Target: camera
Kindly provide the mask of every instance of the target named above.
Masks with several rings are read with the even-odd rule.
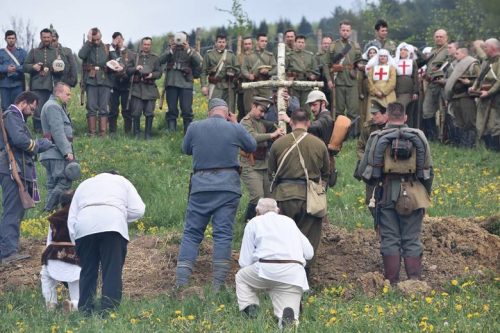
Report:
[[[187,37],[185,33],[181,32],[177,32],[174,37],[174,41],[175,45],[179,46],[183,46],[186,41],[187,41]]]

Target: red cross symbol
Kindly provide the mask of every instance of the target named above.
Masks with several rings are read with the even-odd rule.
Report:
[[[406,68],[411,66],[405,62],[407,61],[403,61],[397,66],[402,68],[402,74],[405,75],[406,75]]]
[[[379,80],[382,80],[383,76],[389,74],[386,72],[384,72],[384,68],[382,67],[380,67],[380,70],[376,73],[374,74],[379,76]]]

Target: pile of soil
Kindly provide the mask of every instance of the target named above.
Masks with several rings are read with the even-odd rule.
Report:
[[[489,270],[498,274],[500,270],[500,237],[490,233],[480,226],[484,219],[447,217],[425,218],[422,239],[425,249],[424,253],[422,278],[428,285],[438,289],[446,282],[465,274],[476,274]],[[368,292],[372,289],[379,290],[383,280],[380,273],[383,271],[377,235],[373,230],[359,229],[350,232],[345,229],[324,224],[322,241],[318,252],[316,262],[312,269],[312,284],[316,286],[327,286],[351,283]],[[161,237],[151,236],[138,237],[130,242],[124,270],[124,294],[134,298],[150,297],[169,293],[175,281],[175,270],[178,251],[179,235]],[[40,258],[45,242],[22,239],[21,243],[22,251],[31,254],[32,258],[0,267],[0,293],[25,287],[32,288],[39,287]],[[211,270],[212,250],[211,241],[205,240],[200,247],[200,253],[193,276],[193,285],[201,286],[211,282]],[[229,283],[234,285],[234,275],[238,268],[237,259],[239,253],[233,252],[234,261]],[[404,267],[400,275],[404,278]]]

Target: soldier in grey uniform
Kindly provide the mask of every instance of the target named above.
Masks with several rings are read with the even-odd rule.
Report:
[[[243,44],[243,48],[241,53],[237,55],[238,64],[240,65],[241,71],[238,81],[237,98],[237,104],[238,114],[237,118],[238,122],[248,113],[251,107],[253,96],[254,95],[253,90],[255,89],[243,89],[241,85],[244,82],[249,82],[248,78],[243,74],[243,70],[244,64],[247,58],[253,54],[253,41],[251,35],[243,38],[242,42]]]
[[[442,86],[436,81],[444,76],[442,67],[445,65],[448,54],[448,37],[445,30],[439,29],[434,34],[434,38],[435,46],[432,50],[427,60],[427,65],[424,78],[429,83],[426,90],[423,103],[423,126],[426,136],[429,140],[433,140],[437,139],[437,132],[435,115],[437,111],[442,109],[443,100],[442,93]]]
[[[7,30],[5,33],[5,40],[7,44],[5,48],[0,50],[0,84],[1,106],[2,110],[6,110],[14,101],[17,96],[25,89],[25,80],[23,68],[23,64],[26,58],[27,52],[23,49],[19,47],[16,47],[17,36],[15,31],[11,30]]]
[[[254,52],[251,53],[245,56],[241,70],[241,74],[246,82],[253,82],[269,80],[274,75],[277,73],[276,60],[271,52],[266,50],[268,39],[266,34],[261,33],[256,36],[256,46]],[[252,103],[252,99],[254,95],[257,96],[269,97],[273,94],[270,88],[260,88],[256,89],[247,89],[244,93],[245,112],[248,113]]]
[[[322,72],[329,73],[328,82],[328,88],[332,90],[335,86],[335,106],[337,114],[342,114],[354,119],[359,113],[359,93],[357,79],[357,67],[358,63],[361,59],[361,52],[359,44],[349,39],[352,33],[350,21],[341,21],[339,30],[341,38],[332,43],[330,46],[328,62]]]
[[[178,104],[182,113],[184,132],[185,134],[187,129],[193,118],[192,101],[193,103],[193,85],[194,75],[199,75],[202,62],[201,55],[194,49],[189,46],[188,35],[184,32],[179,32],[174,36],[174,45],[169,45],[164,53],[159,58],[160,65],[166,62],[166,70],[165,87],[168,110],[166,114],[167,129],[171,131],[176,131],[177,121],[179,113]]]
[[[37,108],[38,95],[33,92],[29,91],[21,93],[3,114],[3,121],[9,144],[16,163],[19,167],[19,175],[28,193],[33,197],[36,182],[35,159],[36,154],[43,152],[53,146],[51,142],[45,138],[33,140],[25,119],[32,115]],[[3,136],[0,134],[0,180],[2,191],[2,218],[0,224],[0,263],[4,264],[13,261],[28,258],[29,255],[20,254],[18,250],[20,231],[20,226],[25,210],[20,198],[18,185],[12,178],[10,165]]]
[[[322,90],[326,97],[327,101],[331,101],[331,97],[332,91],[328,87],[329,70],[327,66],[329,55],[329,48],[333,41],[332,37],[328,35],[322,37],[321,46],[321,50],[316,53],[317,63],[318,61],[319,69],[321,74],[320,79],[324,82],[324,86]]]
[[[109,47],[102,42],[102,34],[98,28],[91,28],[87,35],[87,40],[77,55],[84,61],[83,67],[86,72],[85,79],[85,83],[87,98],[86,108],[87,112],[88,134],[92,136],[96,134],[97,116],[99,116],[99,135],[103,137],[106,135],[108,124],[109,107],[110,93],[112,85],[108,72],[107,61],[110,60]]]
[[[126,69],[128,62],[136,56],[135,52],[124,47],[124,38],[120,32],[116,32],[112,34],[113,41],[110,47],[110,57],[116,61],[117,61],[120,66],[119,70],[110,73],[110,77],[112,82],[112,87],[109,104],[109,118],[108,116],[109,130],[110,134],[117,132],[117,123],[120,107],[124,123],[124,130],[125,134],[130,134],[132,127],[132,117],[130,107],[127,103],[129,94],[130,84],[130,76],[127,74]]]
[[[319,79],[319,67],[315,54],[305,49],[306,36],[302,35],[297,35],[295,42],[295,49],[287,53],[285,59],[285,66],[287,78],[288,80],[309,81],[315,81]],[[306,104],[307,97],[312,88],[308,87],[291,87],[291,94],[298,97],[302,107]]]
[[[143,113],[146,119],[145,128],[145,139],[151,139],[155,105],[156,101],[159,97],[159,93],[155,81],[160,78],[162,74],[159,62],[159,57],[151,52],[152,40],[150,37],[144,37],[141,41],[142,49],[136,57],[130,59],[127,68],[127,73],[132,76],[133,81],[131,95],[131,101],[130,106],[133,119],[133,129],[135,137],[139,139],[140,133],[140,118]]]
[[[258,200],[269,196],[269,181],[267,173],[268,157],[268,142],[284,134],[284,130],[275,126],[274,122],[268,121],[263,119],[264,115],[272,103],[272,100],[264,97],[254,96],[252,106],[249,112],[240,122],[257,142],[257,149],[253,152],[248,153],[240,150],[240,161],[242,168],[241,179],[246,186],[250,196],[248,205],[246,210],[245,221],[252,219],[256,214],[255,210]]]
[[[369,41],[364,47],[364,51],[368,50],[369,47],[374,46],[380,49],[385,49],[389,51],[390,55],[394,57],[396,52],[397,44],[393,41],[387,38],[388,32],[388,24],[385,20],[379,19],[376,23],[374,27],[375,31],[375,39]]]
[[[226,36],[218,34],[216,38],[215,49],[207,51],[204,57],[201,78],[202,93],[210,99],[215,98],[220,98],[226,101],[229,107],[230,112],[235,112],[235,99],[236,79],[241,71],[237,61],[237,58],[231,50],[226,49]]]
[[[60,77],[61,73],[56,71],[55,73],[52,65],[57,56],[55,48],[51,45],[52,41],[52,31],[46,28],[40,31],[40,38],[41,42],[39,47],[32,49],[27,56],[23,67],[25,73],[30,73],[30,90],[34,92],[39,96],[38,103],[39,108],[35,112],[33,116],[33,123],[34,131],[38,133],[42,131],[40,118],[41,108],[49,98],[54,85]]]
[[[433,177],[432,162],[429,145],[422,131],[405,126],[406,117],[403,105],[396,102],[387,106],[388,120],[386,127],[382,130],[372,133],[367,143],[365,152],[357,171],[368,184],[376,185],[374,192],[373,199],[376,209],[375,217],[379,228],[381,239],[380,251],[383,257],[384,269],[384,276],[393,284],[398,282],[402,256],[404,260],[406,273],[409,279],[419,279],[421,275],[423,247],[420,238],[425,210],[430,204],[430,196]]]
[[[72,181],[65,172],[65,168],[68,162],[74,161],[74,157],[72,144],[73,138],[73,130],[71,121],[67,111],[67,104],[71,98],[71,90],[69,86],[62,82],[58,82],[54,88],[53,94],[45,104],[42,109],[41,118],[43,133],[44,137],[53,142],[55,146],[48,150],[40,154],[40,160],[46,171],[46,178],[47,196],[44,211],[51,211],[57,208],[60,202],[60,196],[67,190],[71,188]]]

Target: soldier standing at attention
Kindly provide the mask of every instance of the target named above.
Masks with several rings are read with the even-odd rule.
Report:
[[[106,136],[108,124],[109,107],[110,93],[112,85],[108,72],[107,61],[110,60],[110,52],[109,47],[102,42],[102,34],[98,28],[91,28],[87,35],[87,40],[79,52],[78,55],[84,64],[82,66],[86,72],[85,83],[87,98],[86,108],[87,114],[88,134],[93,137],[96,133],[97,121],[97,116],[99,116],[99,135],[102,137]]]
[[[223,99],[228,105],[229,109],[231,112],[235,111],[235,97],[236,79],[239,74],[240,70],[236,57],[232,51],[225,48],[227,44],[226,36],[219,34],[216,39],[215,49],[207,51],[204,57],[201,78],[202,93],[209,99],[216,98]]]
[[[132,127],[132,118],[129,104],[127,107],[127,102],[129,94],[130,84],[130,78],[126,71],[127,63],[136,56],[134,52],[124,47],[124,38],[120,32],[114,32],[112,36],[113,41],[110,47],[110,57],[117,62],[119,66],[116,71],[111,73],[112,88],[109,105],[109,115],[108,119],[109,125],[109,130],[110,134],[116,133],[117,129],[117,122],[120,106],[121,108],[121,112],[124,122],[124,130],[125,134],[130,134]]]
[[[402,256],[404,260],[405,268],[408,279],[420,279],[421,273],[423,248],[420,238],[425,210],[430,204],[430,196],[433,178],[432,163],[429,145],[422,131],[408,127],[405,123],[406,119],[404,108],[400,103],[395,102],[389,104],[387,108],[388,118],[387,124],[383,130],[373,133],[368,140],[363,158],[357,171],[368,184],[376,185],[374,199],[376,206],[375,218],[378,224],[381,238],[380,250],[383,257],[384,269],[384,277],[392,284],[398,283]]]
[[[443,101],[442,92],[442,86],[438,81],[439,79],[444,77],[443,66],[446,66],[446,60],[448,56],[448,40],[447,31],[440,29],[434,33],[434,40],[435,46],[432,50],[427,60],[427,65],[424,77],[428,84],[424,97],[423,106],[423,128],[427,138],[431,141],[437,139],[436,112],[442,108]]]
[[[193,118],[193,111],[192,107],[193,99],[193,85],[194,75],[199,74],[202,61],[200,54],[194,49],[189,46],[188,35],[184,32],[178,32],[174,37],[174,41],[173,45],[169,45],[166,50],[159,58],[160,65],[166,63],[166,80],[165,88],[168,107],[168,111],[166,115],[167,129],[172,132],[176,131],[177,121],[179,113],[178,104],[182,113],[184,133],[186,133],[187,129]]]
[[[316,53],[317,64],[318,63],[321,75],[319,79],[324,82],[324,86],[322,90],[326,97],[327,101],[331,101],[331,91],[328,87],[329,70],[327,66],[324,66],[328,63],[329,51],[330,46],[334,39],[330,36],[323,36],[321,43],[321,50]]]
[[[384,49],[388,50],[391,56],[395,56],[396,48],[397,44],[393,41],[387,38],[388,34],[388,23],[384,20],[380,19],[376,22],[375,27],[375,38],[367,43],[364,48],[364,51],[368,50],[369,47],[374,46],[378,49]]]
[[[299,148],[310,179],[325,186],[329,173],[329,159],[327,147],[321,139],[307,133],[310,123],[310,114],[305,110],[300,109],[292,112],[290,124],[292,128],[292,132],[282,137],[273,143],[271,147],[268,165],[268,178],[273,181],[271,196],[277,201],[281,212],[294,220],[301,232],[308,238],[315,252],[320,242],[323,217],[317,217],[307,213],[306,196],[306,176],[299,157]],[[306,272],[309,278],[311,261],[306,266]],[[291,146],[295,146],[284,160],[284,156]]]
[[[145,117],[145,139],[151,139],[152,135],[152,128],[156,101],[159,97],[159,92],[157,87],[155,81],[160,78],[162,74],[159,62],[159,57],[151,52],[152,42],[151,37],[144,37],[141,41],[142,48],[139,54],[135,58],[129,59],[129,63],[127,67],[127,73],[132,76],[133,83],[130,95],[131,97],[130,104],[133,120],[133,131],[136,138],[140,137],[140,118],[143,113]]]
[[[339,30],[341,38],[330,45],[329,55],[327,66],[329,70],[328,86],[329,90],[335,88],[335,102],[336,112],[347,116],[353,120],[359,113],[359,95],[356,70],[358,61],[361,60],[361,52],[359,44],[353,41],[349,40],[352,32],[350,22],[345,20],[340,22],[340,28]]]
[[[24,90],[25,82],[23,67],[26,57],[26,51],[23,49],[15,46],[17,39],[15,31],[11,30],[7,30],[5,33],[5,40],[7,44],[5,48],[0,50],[0,83],[1,105],[2,110],[6,110],[14,101],[17,96]]]
[[[61,73],[55,71],[52,65],[57,58],[56,49],[51,45],[52,41],[52,31],[46,28],[40,31],[40,38],[41,42],[39,47],[32,49],[27,56],[23,67],[25,73],[30,73],[30,91],[32,91],[38,95],[38,109],[35,110],[33,117],[33,125],[35,133],[41,133],[42,131],[41,123],[40,119],[41,109],[50,96],[54,85],[60,77]]]
[[[65,83],[71,87],[75,87],[77,83],[78,79],[78,65],[74,56],[73,51],[69,48],[62,45],[59,41],[59,36],[56,30],[54,28],[52,31],[52,45],[56,50],[57,55],[65,64],[63,72],[60,81]]]
[[[315,81],[319,79],[319,68],[317,60],[313,53],[305,49],[306,37],[303,35],[297,35],[295,42],[295,49],[292,51],[287,53],[285,59],[285,66],[287,78],[288,80],[309,81]],[[312,88],[308,87],[291,87],[291,94],[298,97],[301,105],[302,106],[306,104],[307,97]]]
[[[226,102],[218,98],[209,101],[209,109],[208,118],[200,121],[193,122],[188,129],[183,141],[182,149],[185,154],[192,155],[193,172],[190,184],[190,191],[186,213],[184,229],[177,262],[176,275],[176,289],[184,287],[188,284],[198,254],[198,250],[208,224],[212,219],[214,245],[213,256],[213,279],[212,288],[216,293],[222,287],[231,268],[231,246],[233,235],[233,225],[241,195],[238,155],[239,148],[246,152],[253,152],[256,148],[256,141],[240,124],[236,123],[236,115],[229,112]]]
[[[244,61],[241,72],[246,81],[250,82],[263,81],[268,80],[277,73],[276,60],[271,52],[266,50],[268,39],[266,34],[261,33],[257,35],[255,51],[244,57]],[[252,102],[252,97],[255,96],[269,97],[273,94],[271,88],[259,88],[255,89],[249,89],[245,91],[245,110],[249,112]]]
[[[241,123],[257,142],[257,148],[255,152],[251,153],[240,151],[240,160],[242,168],[241,178],[248,190],[249,194],[249,202],[246,211],[245,222],[251,219],[257,214],[255,210],[258,200],[269,196],[269,181],[267,173],[268,159],[268,144],[269,140],[275,139],[284,134],[284,130],[280,128],[276,128],[274,122],[268,121],[263,119],[264,115],[272,103],[272,99],[256,96],[255,95],[250,112],[242,119]]]
[[[249,56],[253,54],[253,44],[252,37],[248,36],[242,39],[243,44],[243,48],[242,53],[237,55],[238,63],[241,69],[241,74],[238,81],[237,104],[238,114],[237,118],[238,122],[250,111],[251,105],[254,93],[254,89],[242,89],[241,83],[246,82],[250,82],[247,77],[244,73],[244,64],[246,60]]]

